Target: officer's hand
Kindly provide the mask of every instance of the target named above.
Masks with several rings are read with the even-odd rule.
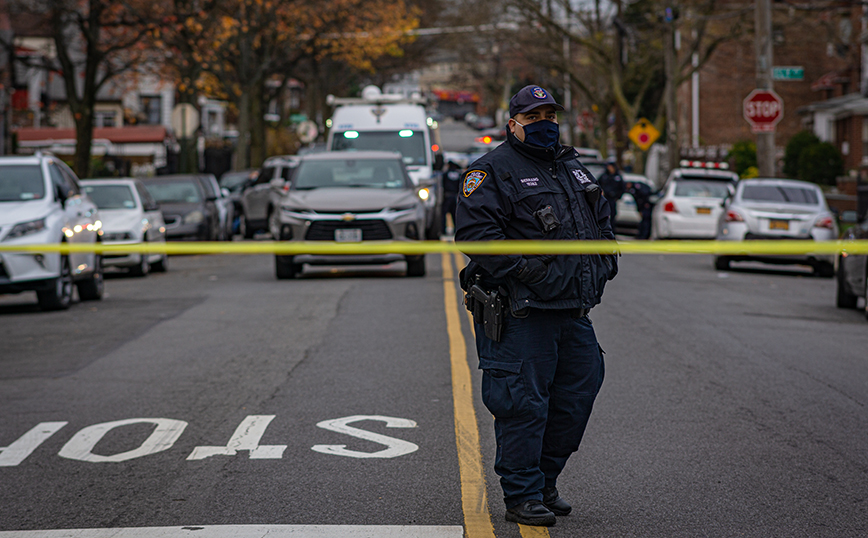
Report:
[[[548,266],[537,258],[525,258],[519,268],[516,277],[525,284],[535,284],[540,282],[546,277],[548,270]]]

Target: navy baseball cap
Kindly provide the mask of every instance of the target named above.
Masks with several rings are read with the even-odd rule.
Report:
[[[514,117],[518,114],[525,113],[542,105],[552,105],[557,111],[563,111],[564,107],[557,103],[548,91],[539,86],[533,85],[528,85],[517,92],[510,100],[509,111],[510,117]]]

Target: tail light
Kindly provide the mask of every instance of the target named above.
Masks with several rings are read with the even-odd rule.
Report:
[[[678,213],[678,211],[673,201],[670,200],[665,203],[663,207],[664,212],[677,213]]]
[[[819,228],[829,229],[833,229],[834,223],[834,219],[830,216],[824,216],[826,217],[821,217],[814,223],[814,227]]]
[[[742,216],[737,212],[733,210],[728,210],[725,215],[724,220],[726,222],[743,222],[744,220]]]

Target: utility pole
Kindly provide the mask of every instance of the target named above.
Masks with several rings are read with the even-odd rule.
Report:
[[[757,0],[755,10],[755,36],[756,58],[756,88],[762,90],[773,90],[772,69],[773,56],[771,0]],[[756,144],[757,150],[758,171],[760,177],[776,177],[775,154],[775,132],[773,131],[757,133],[757,140]]]

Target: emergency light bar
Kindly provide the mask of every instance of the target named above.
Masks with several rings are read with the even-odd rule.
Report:
[[[695,168],[718,169],[723,169],[725,170],[729,168],[729,164],[726,162],[711,162],[701,161],[681,160],[679,164],[684,168]]]

